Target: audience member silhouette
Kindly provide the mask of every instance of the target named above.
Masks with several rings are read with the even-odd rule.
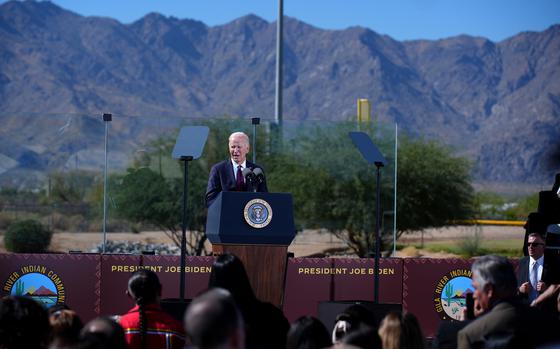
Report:
[[[459,331],[467,325],[470,321],[468,318],[464,321],[442,321],[439,326],[436,335],[433,340],[431,347],[431,349],[453,349],[457,348],[457,336]]]
[[[422,349],[426,348],[425,338],[422,333],[418,320],[412,313],[403,314],[392,312],[387,314],[382,321],[378,332],[381,338],[383,349],[397,349],[401,348],[410,349]]]
[[[101,316],[94,319],[85,324],[80,333],[80,339],[84,344],[95,345],[100,348],[107,349],[125,349],[129,348],[125,338],[125,334],[124,330],[116,321],[109,317],[105,316]]]
[[[135,272],[129,279],[127,293],[135,302],[136,306],[120,317],[119,321],[124,330],[127,343],[133,349],[181,348],[184,344],[185,337],[182,324],[161,309],[160,304],[160,300],[162,287],[155,272],[147,269],[142,269]]]
[[[505,257],[489,255],[478,258],[471,266],[474,291],[473,296],[475,303],[475,311],[476,319],[459,331],[457,343],[459,349],[484,347],[501,348],[534,348],[559,339],[558,329],[560,325],[557,319],[551,317],[535,308],[531,308],[521,302],[517,296],[517,281],[513,267]]]
[[[53,307],[49,309],[49,321],[51,328],[50,344],[49,347],[64,347],[77,342],[79,338],[80,332],[83,326],[83,323],[75,311],[69,309],[65,309],[61,307]]]
[[[377,323],[374,314],[362,304],[353,304],[345,309],[343,312],[337,315],[335,325],[332,334],[332,342],[337,343],[341,342],[342,338],[349,333],[363,328],[377,328]]]
[[[318,349],[327,347],[333,345],[328,331],[321,321],[314,317],[310,316],[299,317],[294,323],[292,323],[287,335],[287,340],[286,349]]]
[[[213,263],[212,270],[209,281],[209,288],[218,287],[228,290],[232,295],[241,312],[245,322],[246,340],[246,345],[248,349],[260,348],[279,349],[284,349],[286,344],[286,336],[290,326],[282,311],[270,303],[262,302],[255,296],[251,286],[244,266],[239,258],[232,254],[227,253],[217,257]]]
[[[241,313],[229,291],[221,288],[213,288],[196,297],[187,309],[184,319],[185,329],[193,349],[241,349],[245,348],[245,335],[243,319]]]
[[[401,318],[400,314],[393,312],[387,314],[381,322],[378,332],[382,342],[383,349],[400,349],[401,347],[402,335],[403,337],[402,330]]]
[[[354,346],[363,349],[382,349],[382,344],[376,328],[370,327],[362,327],[355,330],[351,331],[344,336],[341,340],[341,344],[345,344]]]
[[[31,349],[42,348],[46,348],[50,330],[48,315],[43,306],[31,298],[22,296],[8,296],[0,299],[0,348],[5,349],[18,349],[27,348]]]
[[[410,313],[405,313],[402,317],[402,323],[404,339],[404,347],[408,349],[426,349],[427,345],[424,334],[422,332],[419,322],[417,318],[414,314]]]

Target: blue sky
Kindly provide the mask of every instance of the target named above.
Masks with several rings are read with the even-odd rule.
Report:
[[[542,31],[551,25],[560,23],[560,0],[284,0],[284,14],[323,29],[342,29],[357,25],[369,28],[379,33],[388,35],[398,40],[425,39],[438,39],[463,34],[486,37],[494,41],[499,41],[523,31]],[[275,21],[277,17],[278,0],[53,0],[53,2],[64,8],[86,16],[101,16],[114,18],[124,23],[130,23],[151,12],[157,12],[167,16],[172,16],[182,19],[186,18],[199,20],[210,26],[223,24],[250,13],[258,15],[268,21]]]

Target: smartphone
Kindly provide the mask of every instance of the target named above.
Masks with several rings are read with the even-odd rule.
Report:
[[[466,316],[467,319],[471,320],[475,318],[474,311],[474,302],[473,295],[472,293],[468,293],[464,296],[466,296],[466,307],[467,311]]]

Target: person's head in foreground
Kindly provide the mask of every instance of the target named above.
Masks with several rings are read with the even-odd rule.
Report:
[[[236,305],[232,296],[227,290],[220,288],[212,288],[195,298],[188,308],[185,314],[184,321],[185,329],[193,347],[197,349],[232,349],[245,348],[245,340],[244,323],[240,312]]]

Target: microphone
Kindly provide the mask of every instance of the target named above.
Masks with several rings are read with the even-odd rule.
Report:
[[[243,176],[249,183],[253,183],[255,180],[255,174],[250,168],[246,168],[242,170],[242,174]]]
[[[261,168],[257,167],[253,170],[253,173],[255,177],[255,182],[258,184],[262,183],[264,180],[264,174]]]

